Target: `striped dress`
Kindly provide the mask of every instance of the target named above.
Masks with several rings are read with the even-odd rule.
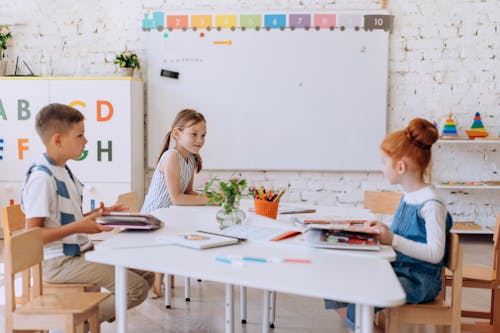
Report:
[[[162,155],[155,169],[147,195],[146,195],[144,203],[141,209],[141,213],[148,214],[159,208],[164,208],[172,205],[172,201],[168,191],[165,175],[160,171],[160,167],[166,157],[166,154],[170,151],[166,150]],[[192,178],[196,164],[195,156],[190,153],[187,162],[179,152],[180,176],[180,182],[181,192],[185,192]]]

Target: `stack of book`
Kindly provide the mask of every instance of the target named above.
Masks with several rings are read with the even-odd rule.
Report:
[[[368,220],[349,220],[316,218],[312,217],[308,218],[292,218],[297,224],[301,224],[307,226],[307,231],[305,234],[305,243],[309,246],[313,247],[358,250],[380,250],[380,245],[376,236],[381,232],[378,228],[368,225]]]

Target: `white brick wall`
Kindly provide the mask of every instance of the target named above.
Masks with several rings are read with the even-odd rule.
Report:
[[[479,111],[488,130],[498,135],[500,128],[500,0],[415,1],[389,1],[389,9],[395,16],[395,26],[391,36],[388,126],[391,131],[405,126],[412,117],[421,116],[437,121],[440,129],[449,111],[453,113],[460,131],[470,127],[474,112]],[[152,0],[132,1],[102,0],[73,2],[69,6],[67,1],[12,1],[0,0],[0,23],[19,23],[12,26],[14,36],[7,51],[8,70],[12,72],[16,56],[28,62],[36,74],[45,75],[114,75],[115,67],[112,63],[116,53],[126,48],[137,51],[146,68],[144,49],[139,26],[144,9],[155,8],[182,10],[194,9],[222,11],[257,10],[330,10],[350,8],[380,8],[379,0],[207,0],[199,1],[177,0]],[[393,189],[382,178],[381,173],[315,172],[244,172],[244,176],[254,183],[275,186],[291,186],[283,200],[298,202],[302,201],[331,205],[361,205],[363,189]],[[460,180],[499,180],[500,149],[499,145],[443,146],[435,148],[434,176]],[[500,191],[471,190],[466,193],[442,192],[450,210],[463,219],[476,219],[483,224],[494,224],[494,213],[500,212]],[[231,172],[204,172],[195,180],[198,184],[211,175],[230,176]]]

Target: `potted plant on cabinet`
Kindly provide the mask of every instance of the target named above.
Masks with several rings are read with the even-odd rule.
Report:
[[[3,59],[5,55],[3,50],[6,50],[7,46],[7,40],[8,40],[13,37],[12,36],[10,29],[7,25],[0,25],[0,76],[1,76],[5,75],[6,65],[7,63]]]
[[[135,68],[136,69],[140,69],[140,63],[138,57],[134,52],[127,50],[126,50],[115,56],[114,64],[118,64],[119,66],[123,71],[124,76],[133,76]]]

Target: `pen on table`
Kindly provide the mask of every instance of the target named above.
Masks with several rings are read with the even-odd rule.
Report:
[[[239,241],[244,241],[248,240],[246,238],[233,236],[227,235],[220,233],[206,231],[198,230],[196,232],[208,234],[220,236],[225,237],[236,239]]]
[[[312,261],[311,259],[297,258],[284,258],[283,261],[285,263],[301,263],[308,264],[312,263]]]
[[[243,266],[243,261],[239,260],[233,260],[229,258],[223,257],[216,257],[215,260],[222,263],[235,265],[239,266]]]
[[[277,258],[264,258],[260,257],[240,256],[228,256],[229,260],[233,260],[248,261],[263,263],[309,263],[313,262],[309,259],[299,258],[283,258],[285,259]]]
[[[216,261],[218,261],[224,263],[231,264],[232,262],[232,260],[228,258],[220,257],[216,257]]]

